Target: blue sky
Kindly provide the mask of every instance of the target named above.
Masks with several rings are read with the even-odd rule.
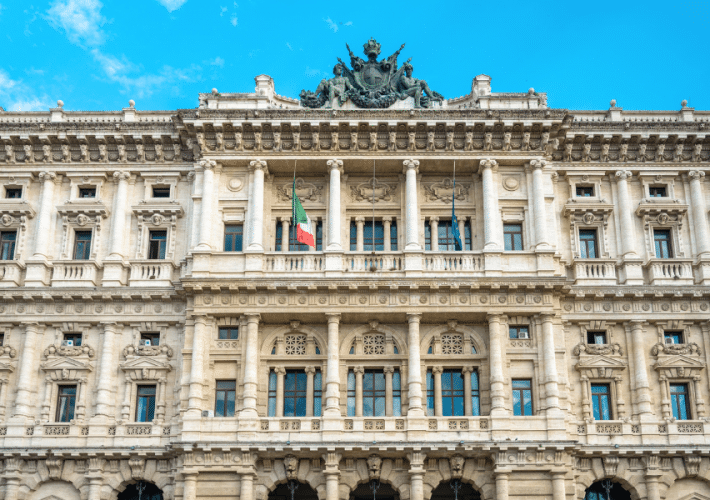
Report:
[[[697,109],[710,110],[710,1],[623,2],[491,2],[460,1],[442,2],[302,2],[223,0],[0,0],[0,105],[7,110],[46,110],[62,98],[68,110],[121,109],[133,98],[139,109],[168,109],[196,107],[198,92],[252,92],[256,75],[264,73],[274,77],[277,93],[296,98],[302,88],[314,90],[322,77],[329,77],[338,56],[347,61],[346,41],[359,56],[368,37],[375,37],[381,44],[384,57],[406,42],[399,63],[412,56],[415,77],[426,79],[431,88],[450,98],[469,93],[473,76],[483,73],[491,76],[493,92],[524,92],[531,87],[548,93],[549,106],[574,109],[606,109],[612,97],[625,109],[679,109],[682,98]]]

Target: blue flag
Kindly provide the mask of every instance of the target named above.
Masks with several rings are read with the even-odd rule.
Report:
[[[453,183],[452,208],[452,232],[454,239],[454,245],[456,251],[462,251],[463,247],[457,219],[455,213],[455,178],[454,176]]]

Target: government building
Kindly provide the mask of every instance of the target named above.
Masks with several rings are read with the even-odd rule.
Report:
[[[198,108],[145,112],[133,103],[118,111],[66,111],[61,101],[49,111],[0,113],[0,499],[13,500],[710,500],[710,219],[710,112],[695,110],[685,101],[674,111],[628,111],[612,102],[606,111],[550,109],[545,92],[493,92],[489,75],[476,76],[467,95],[446,98],[436,91],[436,81],[416,79],[415,61],[397,62],[401,50],[380,59],[381,45],[370,39],[361,55],[342,53],[333,76],[295,98],[280,96],[271,77],[258,75],[253,93],[200,93]],[[309,218],[314,247],[298,242],[294,196]]]

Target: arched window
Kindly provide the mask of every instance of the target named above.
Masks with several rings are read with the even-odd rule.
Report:
[[[464,346],[463,337],[461,334],[450,333],[446,333],[441,335],[442,350],[442,354],[450,355],[463,354],[463,344]]]
[[[306,355],[306,336],[299,334],[290,334],[285,336],[284,340],[285,346],[285,355]]]

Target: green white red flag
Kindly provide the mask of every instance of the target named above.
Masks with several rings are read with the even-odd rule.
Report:
[[[294,180],[292,192],[292,201],[293,223],[296,228],[296,238],[299,243],[307,245],[311,247],[315,247],[315,239],[313,226],[311,220],[302,206],[300,201],[296,193],[296,185]]]

